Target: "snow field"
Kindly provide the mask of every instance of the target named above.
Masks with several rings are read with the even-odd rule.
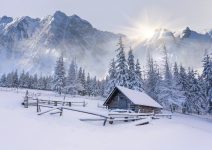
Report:
[[[16,91],[0,91],[0,149],[5,150],[60,150],[83,150],[87,149],[100,150],[116,149],[127,150],[131,149],[136,150],[146,149],[149,150],[202,150],[210,150],[212,145],[211,143],[212,135],[212,121],[197,117],[198,116],[191,116],[176,114],[174,114],[173,119],[164,118],[157,120],[153,120],[150,124],[142,126],[134,126],[134,122],[122,123],[116,123],[112,125],[108,124],[104,127],[102,126],[102,122],[90,123],[92,122],[82,122],[78,119],[87,118],[94,118],[96,117],[76,112],[65,110],[63,116],[53,115],[48,114],[40,116],[36,115],[36,107],[30,107],[26,109],[20,104],[23,101],[24,91],[14,92]],[[72,99],[77,101],[84,100],[89,104],[83,109],[107,114],[107,111],[97,107],[97,103],[103,103],[103,101],[98,98],[81,97],[77,97]],[[55,96],[53,92],[40,91],[42,95]],[[30,90],[30,92],[39,92],[34,90]]]

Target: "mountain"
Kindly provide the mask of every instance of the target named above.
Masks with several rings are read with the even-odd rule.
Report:
[[[55,61],[62,53],[65,58],[67,68],[72,58],[77,58],[78,63],[93,75],[97,75],[100,77],[104,76],[108,68],[109,60],[114,56],[114,52],[119,37],[122,36],[127,37],[121,34],[115,34],[111,32],[101,31],[92,26],[92,24],[76,15],[69,16],[60,11],[56,11],[53,15],[50,15],[43,18],[33,18],[26,16],[19,18],[15,18],[4,16],[0,18],[0,74],[6,72],[17,69],[21,70],[24,69],[33,73],[51,74],[54,69]],[[175,61],[184,65],[193,67],[195,69],[200,69],[202,65],[201,61],[206,49],[208,52],[212,51],[212,30],[202,33],[197,32],[187,27],[185,29],[174,32],[168,29],[161,28],[156,30],[152,38],[141,42],[134,47],[135,56],[140,59],[144,66],[146,62],[146,56],[150,54],[160,63],[162,63],[163,53],[164,46],[166,47],[171,63]],[[129,43],[133,43],[135,41],[130,41]],[[125,45],[126,48],[131,45]]]
[[[150,53],[157,62],[162,63],[163,53],[164,47],[164,45],[167,50],[170,60],[170,61],[172,65],[175,61],[186,66],[187,67],[191,67],[198,70],[201,70],[202,64],[202,59],[206,50],[209,52],[212,52],[212,31],[209,31],[205,33],[199,33],[190,29],[191,28],[187,27],[181,31],[177,31],[173,32],[167,29],[159,29],[155,30],[153,37],[140,43],[139,45],[135,47],[135,50],[137,54],[145,64],[147,54],[148,56]]]
[[[0,51],[1,55],[0,66],[0,72],[9,71],[16,68],[23,69],[33,72],[51,73],[53,71],[54,65],[56,59],[59,55],[63,54],[67,63],[70,63],[70,59],[76,57],[77,59],[83,67],[88,68],[88,70],[94,71],[93,73],[99,72],[103,72],[107,65],[108,65],[105,60],[109,57],[111,46],[114,46],[118,39],[122,35],[104,31],[101,31],[95,28],[87,21],[83,19],[76,15],[68,16],[64,13],[60,11],[56,11],[53,15],[50,15],[42,19],[36,18],[36,19],[26,16],[19,18],[14,19],[10,17],[4,16],[0,18]],[[95,65],[96,69],[92,69]],[[95,63],[98,62],[98,65]]]

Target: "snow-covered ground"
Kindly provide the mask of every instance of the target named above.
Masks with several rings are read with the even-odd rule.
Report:
[[[203,150],[211,150],[212,144],[212,121],[195,116],[175,114],[172,119],[163,118],[157,120],[153,120],[150,124],[142,126],[134,126],[135,122],[121,123],[110,125],[102,126],[102,121],[97,123],[85,122],[80,121],[79,119],[86,118],[93,118],[94,116],[84,114],[65,110],[63,116],[45,114],[41,116],[36,115],[36,107],[30,107],[26,110],[21,104],[25,91],[21,89],[18,93],[14,91],[0,91],[0,149],[3,150],[77,150],[111,150],[115,149],[126,150]],[[88,103],[87,107],[80,109],[85,109],[91,111],[95,111],[101,113],[106,113],[106,111],[101,108],[97,108],[97,104],[103,103],[99,98],[78,97],[71,99],[74,101],[80,101],[84,100]],[[56,94],[50,92],[42,91],[29,91],[32,92],[39,92],[48,97],[52,97]]]

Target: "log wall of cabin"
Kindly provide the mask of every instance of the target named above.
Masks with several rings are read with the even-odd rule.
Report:
[[[160,110],[162,109],[153,107],[145,106],[137,105],[136,104],[135,109],[136,112],[140,111],[142,113],[159,113],[162,111]]]
[[[132,102],[125,96],[121,93],[119,92],[115,92],[113,96],[112,96],[109,105],[108,103],[108,108],[111,109],[130,109],[130,107],[132,104]]]

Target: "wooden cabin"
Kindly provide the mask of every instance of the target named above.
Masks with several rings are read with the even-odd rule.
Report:
[[[144,92],[133,90],[120,86],[116,86],[113,90],[109,95],[103,105],[106,106],[107,106],[108,109],[119,109],[132,110],[136,112],[149,113],[153,113],[151,112],[157,113],[161,112],[161,111],[163,107],[149,96]]]

